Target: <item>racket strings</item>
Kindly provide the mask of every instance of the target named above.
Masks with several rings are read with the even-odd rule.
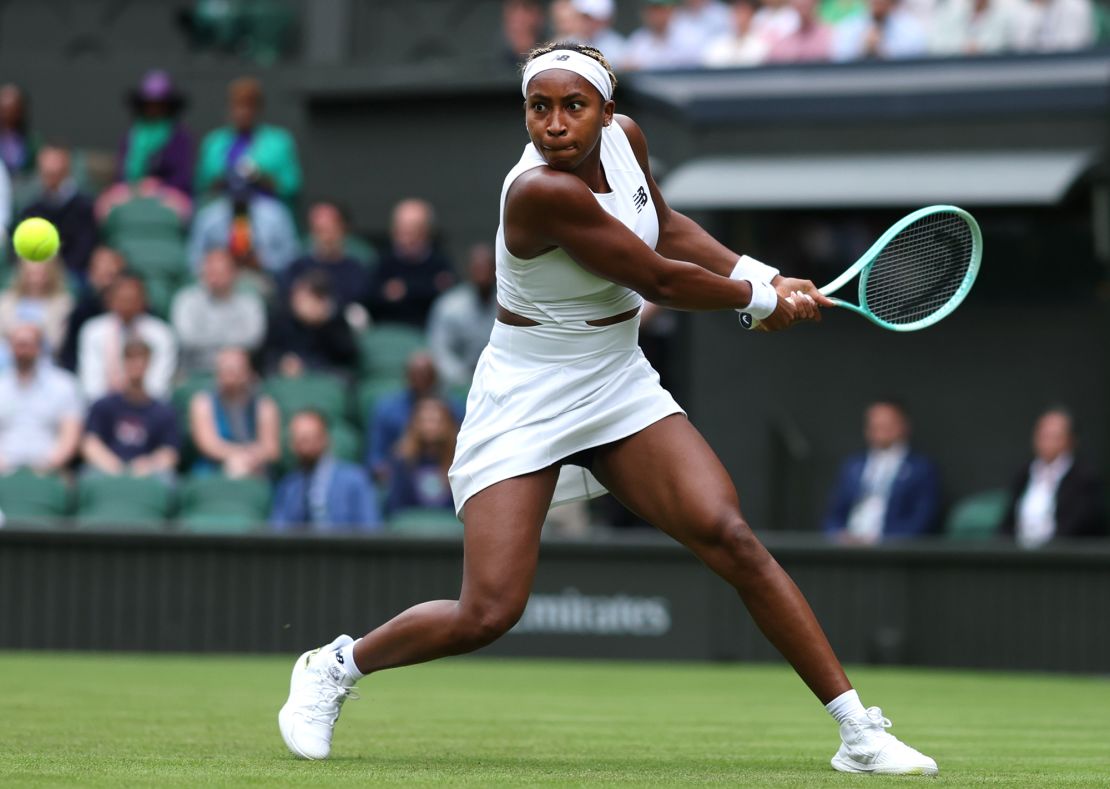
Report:
[[[909,225],[891,240],[870,266],[861,300],[876,317],[891,324],[907,324],[929,317],[945,307],[959,291],[971,265],[974,247],[974,239],[971,229],[963,218],[953,213],[937,213],[924,217]]]

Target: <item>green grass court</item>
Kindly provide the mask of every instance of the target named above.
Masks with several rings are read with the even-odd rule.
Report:
[[[393,785],[456,786],[660,786],[689,785],[845,787],[894,781],[956,786],[1090,787],[1110,785],[1110,679],[940,671],[859,669],[851,672],[866,704],[880,704],[902,738],[937,759],[942,771],[935,784],[921,778],[877,778],[836,774],[827,764],[838,743],[834,724],[787,668],[775,666],[623,663],[461,659],[385,673],[361,683],[362,699],[346,704],[330,762],[298,762],[285,752],[275,722],[293,658],[82,655],[47,653],[1,653],[0,658],[0,783],[6,786]]]

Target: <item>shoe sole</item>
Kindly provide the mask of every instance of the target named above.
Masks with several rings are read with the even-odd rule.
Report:
[[[832,767],[838,771],[848,773],[882,775],[897,775],[935,777],[939,774],[939,768],[935,767],[921,766],[902,768],[886,767],[872,768],[849,759],[844,758],[837,755],[832,758],[831,763]]]

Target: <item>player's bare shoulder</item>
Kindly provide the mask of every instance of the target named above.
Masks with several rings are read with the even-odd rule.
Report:
[[[648,160],[648,146],[645,134],[641,128],[631,117],[621,114],[614,114],[614,121],[619,124],[628,139],[634,153],[642,167],[646,167]]]
[[[530,169],[518,176],[511,185],[506,196],[506,211],[515,213],[536,210],[544,211],[574,201],[590,197],[589,189],[581,179],[567,172],[562,172],[548,166],[541,166]]]

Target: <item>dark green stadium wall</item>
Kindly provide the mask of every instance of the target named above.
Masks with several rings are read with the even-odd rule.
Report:
[[[0,649],[296,653],[358,627],[370,628],[416,602],[454,597],[460,580],[462,548],[460,541],[387,538],[214,537],[19,531],[0,529]],[[1005,546],[940,543],[849,549],[771,536],[769,547],[807,595],[839,655],[845,662],[1105,673],[1110,669],[1110,629],[1093,625],[1110,617],[1110,554],[1105,546],[1059,546],[1031,552]],[[484,652],[497,656],[776,661],[781,659],[759,633],[734,592],[674,542],[625,540],[545,544],[530,604],[517,628]]]

